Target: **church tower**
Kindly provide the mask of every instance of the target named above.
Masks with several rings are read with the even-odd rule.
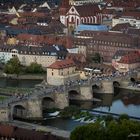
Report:
[[[60,6],[59,11],[60,15],[60,19],[61,23],[64,23],[62,24],[66,25],[66,22],[65,24],[66,20],[65,18],[67,11],[68,13],[69,7],[70,9],[69,0],[62,0]]]

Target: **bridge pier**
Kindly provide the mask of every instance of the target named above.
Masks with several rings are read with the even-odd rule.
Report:
[[[65,93],[56,93],[55,96],[55,107],[61,109],[65,108],[65,107],[69,106],[68,92],[67,94],[67,92]]]
[[[114,88],[113,83],[112,81],[102,81],[101,83],[101,87],[100,85],[98,89],[93,89],[93,92],[98,93],[111,94],[115,93],[114,92]]]
[[[89,100],[93,99],[93,91],[91,86],[80,86],[80,91],[81,97],[80,95],[80,100]]]
[[[43,117],[42,112],[42,101],[40,100],[34,99],[32,99],[28,101],[28,113],[26,114],[28,114],[27,118],[32,119],[41,119]]]

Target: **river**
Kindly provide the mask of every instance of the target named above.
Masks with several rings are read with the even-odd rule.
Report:
[[[84,109],[86,109],[91,112],[94,110],[100,111],[113,113],[118,114],[128,114],[129,116],[136,117],[140,118],[140,94],[130,93],[129,91],[121,90],[120,91],[116,96],[110,95],[103,95],[105,94],[98,95],[96,96],[103,100],[100,102],[83,102],[71,101],[72,106],[73,105],[76,105]],[[78,122],[74,120],[70,119],[66,119],[66,120],[59,118],[53,118],[51,119],[47,119],[39,123],[43,125],[48,125],[59,128],[64,130],[68,130],[72,131],[76,126],[82,125],[85,123]],[[93,113],[94,115],[94,112]],[[44,116],[45,118],[45,115]]]
[[[26,88],[32,88],[37,84],[41,83],[43,81],[41,80],[19,80],[8,78],[10,79],[2,78],[0,76],[0,88],[7,87],[11,87]]]
[[[72,105],[76,105],[82,108],[82,109],[86,109],[92,112],[92,110],[104,111],[107,112],[119,114],[123,114],[124,113],[134,117],[140,117],[140,94],[132,91],[125,90],[121,90],[115,89],[115,95],[105,94],[94,94],[94,97],[99,98],[103,101],[99,102],[87,102],[71,101],[70,104]],[[76,126],[85,124],[69,119],[64,120],[60,118],[48,118],[50,119],[45,119],[43,120],[45,121],[35,122],[33,123],[38,123],[44,125],[48,125],[52,126],[65,130],[73,130]],[[8,80],[0,78],[0,87],[14,87],[29,88],[33,88],[35,84],[38,84],[42,81],[40,80],[18,80],[8,79]],[[48,116],[44,115],[44,119]]]

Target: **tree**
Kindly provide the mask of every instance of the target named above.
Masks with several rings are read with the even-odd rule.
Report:
[[[133,135],[137,137],[134,138],[135,140],[138,140],[140,137],[140,123],[138,122],[131,121],[129,120],[124,120],[126,119],[122,120],[119,122],[111,121],[107,127],[106,135],[108,136],[108,140],[128,140],[130,136],[131,137],[131,138],[129,139],[133,139],[132,137],[131,136],[131,134],[135,134]]]
[[[15,58],[11,58],[7,63],[4,68],[4,72],[8,74],[16,74],[18,76],[20,72],[21,68],[20,62],[18,58],[19,57],[13,57]]]
[[[119,117],[119,121],[124,120],[124,119],[129,120],[129,116],[126,114],[121,114]]]
[[[78,107],[74,106],[67,106],[69,107],[65,107],[64,110],[61,111],[60,116],[63,118],[71,118],[71,117],[76,115],[79,114],[80,114],[80,109]]]
[[[74,129],[71,134],[70,136],[70,140],[106,140],[105,129],[99,122],[94,123],[93,125],[93,123],[82,126],[80,126]]]
[[[41,64],[36,64],[38,63],[34,62],[30,64],[31,65],[27,67],[26,70],[27,73],[43,73],[44,71]]]
[[[104,127],[99,123],[101,122],[96,122],[94,123],[81,126],[79,126],[72,131],[70,136],[70,140],[133,140],[139,140],[140,138],[140,123],[138,122],[122,119],[124,120],[118,121],[114,120],[109,122],[107,126],[106,124],[106,127]]]
[[[96,63],[101,63],[102,61],[102,59],[99,53],[95,53],[93,57],[92,56],[92,60]]]

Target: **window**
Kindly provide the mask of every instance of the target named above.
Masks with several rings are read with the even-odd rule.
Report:
[[[71,22],[74,22],[74,17],[71,17]]]

